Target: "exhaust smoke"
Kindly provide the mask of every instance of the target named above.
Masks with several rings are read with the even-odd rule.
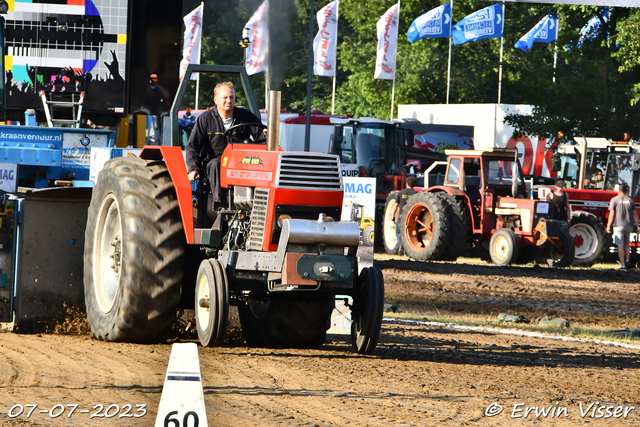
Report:
[[[288,61],[287,56],[292,44],[291,23],[298,10],[294,0],[268,0],[267,35],[267,45],[266,78],[268,89],[280,91],[283,89],[283,83],[286,76],[287,66]]]

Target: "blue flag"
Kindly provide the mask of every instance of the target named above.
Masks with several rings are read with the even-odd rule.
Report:
[[[580,37],[577,46],[581,47],[585,39],[592,40],[597,34],[602,23],[598,16],[593,16],[588,22],[580,31]],[[605,23],[608,23],[609,19],[609,12],[608,8],[604,8],[602,13],[602,17]]]
[[[516,42],[515,47],[524,51],[526,51],[531,48],[534,42],[549,43],[556,40],[558,35],[558,21],[550,15],[547,15],[540,21],[526,34]]]
[[[495,4],[486,8],[480,10],[469,15],[455,25],[452,30],[453,43],[456,45],[488,38],[500,38],[503,34],[504,22],[502,8],[502,4]]]
[[[451,3],[446,3],[421,15],[413,21],[407,33],[408,40],[412,43],[423,38],[437,38],[441,37],[448,38],[450,34],[451,20]]]

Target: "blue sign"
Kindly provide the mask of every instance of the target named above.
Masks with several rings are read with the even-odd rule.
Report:
[[[451,3],[447,3],[429,11],[415,19],[412,23],[407,33],[408,40],[412,43],[413,42],[423,38],[434,38],[443,37],[448,38],[450,34],[451,24]]]
[[[503,13],[501,4],[495,4],[486,8],[480,10],[469,15],[455,25],[452,30],[453,43],[456,45],[488,38],[500,38],[503,34],[504,24]]]
[[[553,18],[551,15],[547,15],[540,21],[526,34],[516,42],[515,47],[524,51],[526,51],[531,48],[534,42],[549,43],[557,39],[558,31],[557,19]]]
[[[345,188],[344,192],[347,193],[353,193],[358,194],[356,193],[365,194],[372,194],[373,190],[371,184],[355,183],[345,183]]]

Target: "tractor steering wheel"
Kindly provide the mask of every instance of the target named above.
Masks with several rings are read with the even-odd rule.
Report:
[[[248,138],[244,140],[241,139],[236,136],[231,134],[231,130],[232,131],[238,128],[244,127],[248,127],[252,126],[259,127],[264,129],[268,127],[259,122],[250,122],[248,123],[243,123],[231,126],[224,132],[223,136],[228,143],[249,143],[251,142]],[[252,142],[262,144],[266,143],[266,137],[263,133],[258,139]]]

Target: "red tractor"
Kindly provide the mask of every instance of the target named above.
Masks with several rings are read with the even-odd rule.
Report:
[[[562,267],[572,264],[575,247],[565,223],[550,218],[551,208],[549,202],[525,198],[527,192],[515,150],[501,149],[486,150],[447,150],[448,162],[443,184],[426,189],[411,197],[404,207],[398,223],[401,228],[400,237],[405,252],[409,257],[420,260],[456,260],[469,243],[488,245],[490,258],[495,264],[505,265],[536,256],[536,247],[545,247],[545,256],[551,265]]]
[[[604,225],[607,221],[609,203],[617,194],[618,184],[627,183],[631,187],[630,196],[634,198],[636,205],[640,205],[640,146],[637,142],[628,140],[615,142],[602,138],[576,137],[577,145],[564,144],[559,146],[555,155],[552,167],[565,182],[566,190],[573,211],[570,232],[575,242],[576,250],[574,265],[588,267],[599,261],[604,256],[611,256],[617,249],[613,244],[611,235],[606,233]],[[631,238],[632,254],[633,258],[637,258],[638,252],[637,234],[633,233]],[[539,196],[544,198],[553,188],[539,188]]]
[[[212,211],[210,193],[199,191],[194,196],[180,147],[145,147],[139,158],[124,157],[110,160],[100,173],[93,192],[86,229],[84,282],[87,316],[94,337],[108,341],[148,342],[162,336],[175,321],[177,308],[194,308],[199,339],[204,346],[220,346],[227,331],[229,305],[237,305],[244,336],[249,346],[316,348],[324,343],[336,295],[352,296],[352,342],[357,353],[370,354],[376,347],[380,332],[384,302],[384,282],[380,270],[370,267],[359,270],[356,255],[360,232],[358,223],[338,221],[344,195],[338,156],[303,152],[282,152],[277,147],[277,125],[270,133],[269,143],[235,140],[229,136],[231,128],[224,134],[231,139],[221,158],[221,186],[227,192],[228,204]],[[256,114],[257,106],[243,67],[190,66],[186,76],[195,71],[234,74],[240,77],[252,111]],[[178,97],[184,94],[185,76]]]

